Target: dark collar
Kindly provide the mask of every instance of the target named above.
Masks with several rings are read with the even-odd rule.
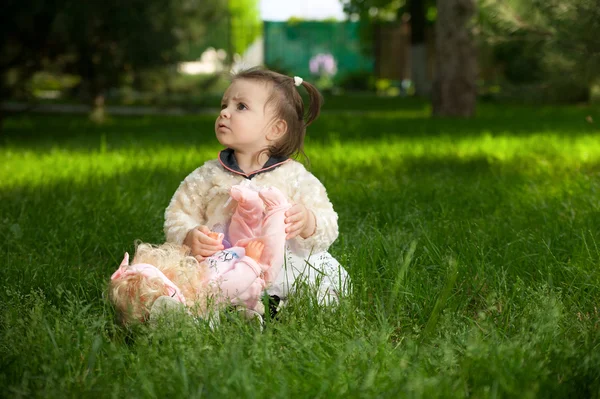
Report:
[[[233,173],[238,174],[250,179],[259,174],[272,170],[286,162],[290,160],[290,158],[284,157],[270,157],[261,169],[253,172],[249,175],[242,171],[238,164],[236,159],[234,155],[234,149],[227,148],[227,149],[220,151],[218,159],[222,166],[227,170]]]

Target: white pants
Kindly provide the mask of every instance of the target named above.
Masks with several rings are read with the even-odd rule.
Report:
[[[266,291],[271,296],[275,295],[283,299],[285,299],[303,287],[308,287],[309,290],[316,293],[319,304],[324,305],[329,305],[337,303],[339,298],[347,294],[350,289],[350,279],[347,272],[339,263],[336,259],[327,252],[322,252],[311,255],[307,258],[299,256],[286,248],[285,261],[281,271],[277,277]]]

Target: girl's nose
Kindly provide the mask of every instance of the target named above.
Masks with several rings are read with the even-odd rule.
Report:
[[[220,116],[224,118],[228,118],[230,115],[228,108],[226,107],[227,108],[223,108],[220,112]]]

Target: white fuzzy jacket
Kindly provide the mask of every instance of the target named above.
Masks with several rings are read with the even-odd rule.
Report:
[[[229,191],[232,186],[242,183],[246,178],[228,171],[215,159],[207,162],[187,176],[178,188],[165,212],[165,221],[164,228],[167,242],[182,244],[188,231],[200,225],[207,225],[211,230],[216,226],[227,226],[235,208],[235,202],[229,201]],[[302,256],[327,250],[338,236],[338,217],[327,195],[326,190],[322,183],[299,162],[291,160],[271,170],[252,177],[252,183],[260,187],[275,187],[282,191],[293,202],[302,204],[314,213],[316,220],[316,232],[305,240],[298,236],[288,242],[290,249]]]

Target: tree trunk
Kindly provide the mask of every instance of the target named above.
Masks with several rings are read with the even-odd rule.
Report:
[[[3,109],[2,105],[4,101],[9,99],[9,91],[6,87],[3,74],[0,74],[0,145],[2,144],[2,140],[4,137],[3,125],[6,115],[7,111]]]
[[[95,94],[91,106],[91,111],[89,116],[90,120],[98,124],[104,123],[106,119],[105,104],[105,97],[101,94]]]
[[[381,60],[382,56],[381,45],[382,40],[381,25],[380,23],[376,23],[372,25],[374,39],[373,42],[374,68],[375,74],[378,79],[381,78],[382,73],[381,72]]]
[[[102,76],[98,68],[92,60],[92,52],[86,43],[79,46],[79,57],[77,66],[78,72],[81,77],[81,82],[79,88],[79,96],[81,101],[90,104],[90,110],[89,119],[94,122],[100,124],[104,122],[106,118],[105,107],[104,86]]]
[[[5,117],[5,112],[0,106],[0,145],[2,145],[2,139],[4,138],[4,134],[3,125]]]
[[[470,29],[470,22],[476,10],[475,0],[437,0],[438,14],[436,25],[436,57],[432,104],[434,116],[448,116],[469,117],[474,115],[476,102],[476,86],[477,68],[476,51]]]
[[[410,0],[408,3],[410,16],[411,46],[410,58],[411,62],[411,79],[414,85],[416,95],[422,97],[428,97],[430,93],[430,83],[427,77],[427,56],[425,40],[425,26],[426,22],[425,13],[425,5],[424,0]]]

